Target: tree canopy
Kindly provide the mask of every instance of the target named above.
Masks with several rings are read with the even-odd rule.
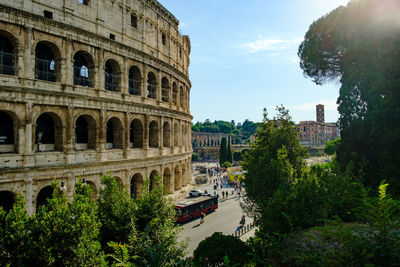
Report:
[[[311,78],[317,85],[333,81],[339,81],[341,85],[339,97],[337,101],[340,116],[339,123],[342,141],[337,150],[337,159],[341,167],[342,171],[347,170],[367,185],[376,188],[381,180],[386,179],[391,185],[393,191],[400,195],[400,169],[398,165],[400,158],[400,95],[399,84],[400,72],[400,51],[398,47],[400,42],[398,13],[400,15],[400,2],[393,0],[353,0],[345,7],[339,7],[316,21],[311,25],[299,49],[300,65],[305,75]]]

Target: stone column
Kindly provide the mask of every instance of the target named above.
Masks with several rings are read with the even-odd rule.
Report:
[[[142,77],[141,82],[142,80],[141,87],[141,91],[142,103],[147,97],[147,69],[145,65],[143,65],[142,72]]]
[[[124,135],[125,140],[124,153],[124,158],[127,159],[128,157],[128,152],[130,148],[130,129],[129,116],[128,112],[126,112],[124,113],[125,121],[125,126],[126,124]]]
[[[28,214],[30,217],[33,213],[33,209],[32,205],[33,201],[32,194],[33,196],[33,179],[31,176],[30,178],[28,172],[27,175],[25,179],[25,207]]]
[[[98,96],[100,91],[105,89],[105,85],[104,68],[105,70],[104,61],[104,51],[103,49],[99,49],[97,52],[97,64],[95,64],[96,74],[97,72],[97,77],[95,80],[95,87],[98,91]]]
[[[160,155],[162,155],[163,145],[163,121],[164,123],[163,118],[162,116],[158,119],[159,125],[158,138],[159,142],[158,146],[160,151]]]
[[[100,127],[99,125],[100,132],[99,136],[100,154],[100,161],[104,161],[107,160],[106,140],[106,114],[105,114],[106,112],[103,108],[100,112]]]
[[[144,133],[143,143],[143,147],[146,157],[147,155],[147,151],[149,148],[149,115],[146,114],[144,120],[144,125],[143,129]]]
[[[22,67],[24,75],[23,77],[29,79],[33,79],[36,77],[34,76],[35,70],[35,51],[32,46],[33,41],[32,38],[32,28],[26,28],[26,48],[24,51],[24,55],[22,60],[21,61],[23,65]]]
[[[73,75],[72,71],[74,63],[73,57],[72,52],[73,54],[72,47],[72,39],[69,37],[67,37],[65,43],[65,56],[63,60],[62,59],[63,68],[60,68],[64,71],[64,75],[62,75],[61,81],[62,83],[72,85],[73,83]]]
[[[25,138],[22,140],[25,140],[24,153],[24,166],[33,166],[34,164],[34,157],[32,154],[32,147],[33,149],[32,143],[33,139],[32,134],[33,130],[32,123],[32,102],[27,102],[25,106],[26,117],[25,126]]]
[[[157,91],[157,96],[156,98],[158,103],[159,103],[163,100],[161,100],[162,92],[162,86],[161,82],[162,78],[161,71],[158,71],[157,74],[158,78],[157,76],[157,86],[156,93]]]
[[[128,80],[129,74],[129,69],[127,69],[127,61],[124,57],[123,62],[123,64],[121,73],[120,74],[121,94],[124,95],[128,95],[129,93],[129,89],[128,91],[129,85],[129,78]]]

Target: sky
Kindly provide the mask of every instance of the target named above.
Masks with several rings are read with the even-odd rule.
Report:
[[[311,23],[341,5],[346,5],[349,0],[184,0],[158,0],[180,21],[180,34],[189,35],[191,42],[189,77],[192,84],[190,96],[190,108],[194,123],[198,121],[203,122],[207,119],[242,122],[246,119],[254,121],[262,121],[263,107],[266,107],[270,118],[275,114],[275,107],[282,104],[288,109],[294,121],[316,120],[315,105],[325,104],[325,122],[335,122],[338,118],[336,100],[339,94],[340,83],[327,84],[322,86],[314,84],[310,78],[305,78],[299,66],[297,51]]]

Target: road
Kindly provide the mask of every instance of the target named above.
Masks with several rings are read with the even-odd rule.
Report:
[[[243,214],[239,204],[240,201],[236,193],[232,194],[233,188],[225,188],[216,190],[213,189],[211,184],[208,184],[198,187],[202,190],[206,190],[210,193],[214,194],[214,191],[216,191],[220,196],[217,210],[207,215],[203,224],[199,224],[201,218],[198,218],[182,225],[183,229],[180,233],[180,240],[190,239],[188,245],[188,249],[189,255],[192,255],[194,250],[196,249],[199,243],[207,237],[212,235],[215,232],[222,232],[223,234],[230,235],[234,233],[238,229],[240,220]],[[222,199],[222,191],[228,191],[229,195],[228,199]],[[250,223],[252,220],[246,217],[246,224]]]

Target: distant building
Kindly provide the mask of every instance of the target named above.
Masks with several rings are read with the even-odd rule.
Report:
[[[301,121],[299,125],[299,132],[300,140],[301,144],[306,145],[324,145],[328,141],[335,139],[339,137],[338,128],[336,123],[324,123],[324,105],[317,105],[316,107],[317,121]]]

